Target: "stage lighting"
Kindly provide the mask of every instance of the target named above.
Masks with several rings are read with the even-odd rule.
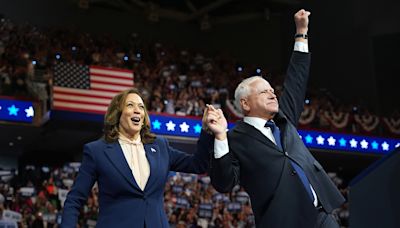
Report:
[[[310,104],[310,100],[308,99],[306,99],[305,102],[305,104]]]
[[[256,71],[257,74],[260,74],[261,73],[261,69],[259,68],[257,68]]]
[[[61,59],[61,55],[60,54],[56,54],[55,58],[58,60],[60,60]]]
[[[33,65],[36,65],[37,63],[34,59],[32,62]]]
[[[237,66],[237,70],[238,72],[242,72],[243,70],[243,69],[240,65],[238,68]]]
[[[124,61],[128,61],[129,59],[130,58],[126,55],[123,57]]]
[[[73,45],[71,49],[73,50],[71,51],[76,51],[78,49],[74,46]]]

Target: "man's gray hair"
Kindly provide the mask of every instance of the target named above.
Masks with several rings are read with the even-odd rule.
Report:
[[[263,79],[262,76],[251,76],[251,77],[244,79],[237,87],[234,95],[235,101],[234,103],[237,108],[243,113],[243,112],[240,101],[243,98],[248,96],[252,92],[250,86],[250,84],[257,80],[262,79]]]

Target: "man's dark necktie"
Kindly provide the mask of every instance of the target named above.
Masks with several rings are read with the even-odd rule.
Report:
[[[314,197],[311,190],[310,184],[302,168],[296,163],[291,160],[290,161],[293,167],[296,171],[302,182],[304,186],[312,201],[314,201]],[[275,139],[277,147],[278,146],[283,152],[283,148],[281,143],[280,132],[279,128],[275,123],[271,121],[267,121],[267,122],[265,125],[265,127],[269,127],[271,130]]]

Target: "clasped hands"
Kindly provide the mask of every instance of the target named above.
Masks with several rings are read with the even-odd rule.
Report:
[[[202,119],[203,129],[213,134],[214,134],[215,138],[219,140],[225,140],[227,136],[227,121],[221,109],[217,109],[211,105],[207,104]]]

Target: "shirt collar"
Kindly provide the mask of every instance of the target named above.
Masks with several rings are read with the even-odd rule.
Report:
[[[253,126],[258,129],[260,129],[264,128],[265,124],[266,124],[267,120],[257,117],[253,117],[245,116],[243,119],[243,121]]]
[[[120,143],[127,144],[132,144],[137,145],[142,144],[140,134],[136,140],[132,140],[128,138],[122,134],[119,134],[118,139]]]

